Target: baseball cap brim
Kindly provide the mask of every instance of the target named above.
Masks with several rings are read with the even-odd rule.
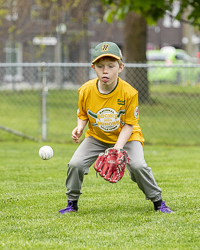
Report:
[[[103,54],[95,58],[92,62],[93,63],[100,59],[100,58],[105,57],[107,56],[112,57],[118,60],[122,59],[121,58],[121,57],[111,54],[107,53],[109,54]]]

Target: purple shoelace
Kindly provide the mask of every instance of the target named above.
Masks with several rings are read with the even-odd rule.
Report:
[[[166,206],[164,201],[162,201],[161,206],[159,210],[160,212],[165,213],[175,213],[172,211],[171,210],[168,206]]]
[[[63,214],[66,213],[71,212],[75,212],[78,210],[75,210],[73,206],[73,202],[71,201],[69,201],[68,204],[67,208],[66,208],[59,210],[59,213]]]

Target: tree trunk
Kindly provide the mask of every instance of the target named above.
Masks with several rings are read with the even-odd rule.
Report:
[[[125,41],[125,59],[126,63],[146,63],[146,52],[147,30],[147,24],[145,20],[141,15],[136,13],[132,11],[128,13],[125,19],[124,37]],[[130,68],[126,67],[126,79],[134,88],[138,90],[139,94],[139,101],[143,103],[149,101],[149,87],[147,75],[147,68],[142,67],[142,68],[137,67],[135,68]]]

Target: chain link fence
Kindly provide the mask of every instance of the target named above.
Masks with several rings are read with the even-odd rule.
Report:
[[[78,102],[78,93],[77,89],[85,82],[90,79],[96,77],[89,63],[23,63],[21,64],[0,64],[0,141],[9,140],[21,140],[25,138],[32,140],[41,141],[72,142],[71,137],[71,131],[76,125],[77,118],[76,113]],[[125,69],[119,76],[139,90],[140,110],[140,118],[139,123],[142,129],[146,143],[159,144],[182,145],[199,145],[200,133],[200,65],[180,65],[172,66],[145,64],[125,64]]]

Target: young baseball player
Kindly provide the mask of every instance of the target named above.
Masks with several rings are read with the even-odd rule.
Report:
[[[127,151],[130,162],[127,166],[132,181],[136,182],[138,186],[144,194],[147,200],[153,201],[155,211],[159,211],[163,213],[173,213],[169,207],[165,205],[161,195],[162,190],[158,186],[155,180],[150,167],[148,168],[144,158],[143,147],[144,139],[138,122],[139,118],[138,101],[138,91],[125,81],[118,77],[118,74],[123,71],[124,65],[121,52],[119,48],[115,43],[109,42],[104,42],[97,45],[94,50],[92,63],[92,67],[96,73],[97,78],[89,81],[84,84],[79,88],[78,117],[77,127],[72,132],[72,139],[79,144],[79,139],[82,134],[85,127],[88,123],[88,130],[86,131],[85,138],[79,146],[72,157],[68,165],[67,177],[66,182],[68,205],[66,208],[59,211],[61,214],[65,213],[78,211],[78,200],[81,194],[81,187],[84,179],[84,175],[88,174],[89,168],[96,160],[99,154],[110,148],[123,149]]]

